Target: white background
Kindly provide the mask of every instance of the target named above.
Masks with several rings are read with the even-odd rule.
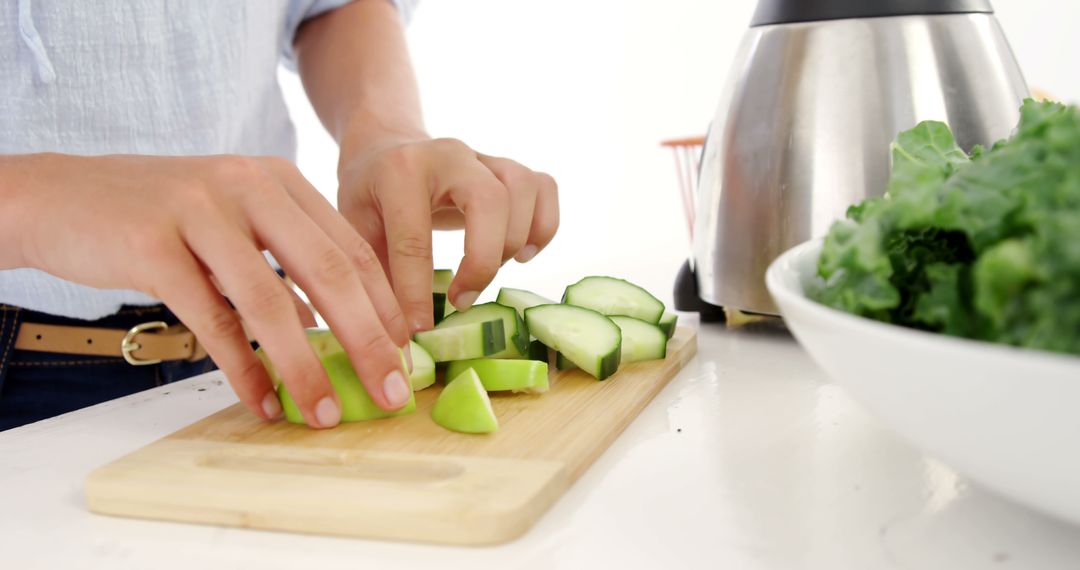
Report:
[[[750,0],[424,0],[407,31],[421,88],[427,124],[432,135],[459,137],[481,152],[511,157],[535,169],[549,172],[559,181],[563,224],[553,244],[535,260],[522,266],[510,261],[483,299],[503,284],[528,287],[541,282],[550,297],[562,293],[556,286],[592,273],[631,277],[664,299],[669,299],[672,280],[689,247],[672,156],[657,144],[663,139],[702,133],[713,115],[722,84],[755,5]],[[1073,72],[1080,4],[1048,0],[999,0],[994,7],[1030,84],[1065,100],[1075,100],[1080,92],[1080,76]],[[300,135],[299,167],[331,200],[336,191],[336,148],[314,116],[295,75],[282,72],[282,83]],[[442,234],[435,235],[436,266],[456,267],[461,251],[460,233]],[[643,249],[665,251],[660,265],[642,268],[636,260]]]

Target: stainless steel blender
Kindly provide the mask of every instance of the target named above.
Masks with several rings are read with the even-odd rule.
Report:
[[[928,118],[948,122],[961,146],[988,145],[1009,135],[1028,89],[988,0],[760,0],[750,27],[741,44],[703,150],[696,201],[693,252],[676,285],[676,309],[699,310],[707,320],[720,306],[764,315],[778,312],[764,286],[765,267],[783,251],[808,239],[822,236],[853,202],[884,193],[890,169],[890,144],[898,133]]]

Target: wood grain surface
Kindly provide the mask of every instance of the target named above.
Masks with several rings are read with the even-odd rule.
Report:
[[[285,422],[265,423],[236,404],[91,473],[85,484],[87,504],[93,512],[123,516],[325,534],[456,544],[495,544],[520,536],[608,446],[696,352],[696,334],[691,328],[679,328],[670,342],[665,360],[628,364],[603,383],[578,370],[552,372],[550,391],[541,395],[491,394],[501,429],[490,435],[469,435],[446,431],[429,418],[440,384],[417,393],[417,413],[380,420],[339,425],[332,430],[315,430]]]

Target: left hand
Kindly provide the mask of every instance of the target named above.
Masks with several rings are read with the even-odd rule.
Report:
[[[418,137],[385,141],[354,152],[343,145],[339,173],[338,208],[376,252],[391,282],[412,333],[432,328],[432,229],[465,229],[464,256],[448,292],[448,300],[459,310],[470,307],[506,261],[513,258],[522,263],[529,261],[551,241],[559,225],[559,213],[556,181],[546,173],[536,172],[512,160],[480,154],[459,140]]]

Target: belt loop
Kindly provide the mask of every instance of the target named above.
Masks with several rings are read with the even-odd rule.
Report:
[[[6,305],[0,305],[0,396],[2,396],[4,382],[11,358],[14,342],[17,335],[18,327],[19,308]]]

